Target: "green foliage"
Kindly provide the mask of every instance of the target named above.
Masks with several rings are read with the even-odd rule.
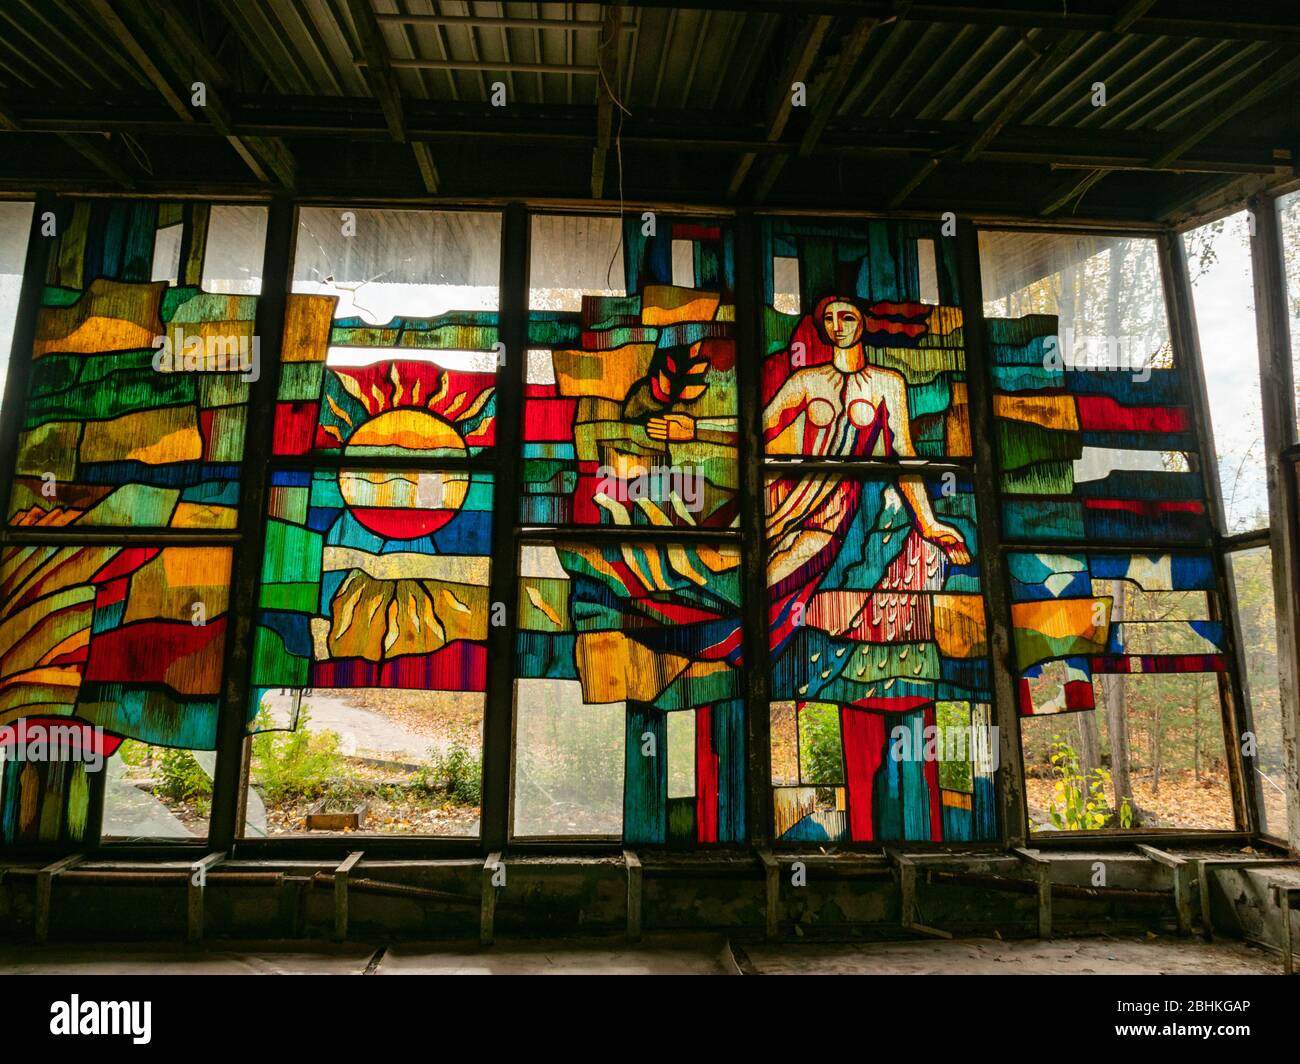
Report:
[[[252,742],[257,781],[265,798],[272,802],[295,798],[314,798],[347,790],[348,774],[344,757],[339,751],[340,736],[332,731],[313,732],[307,727],[311,716],[304,707],[293,732],[266,730],[254,735]],[[258,728],[273,728],[269,714],[263,709],[256,721]]]
[[[118,751],[118,755],[121,759],[123,764],[131,768],[138,768],[144,766],[149,761],[150,751],[148,745],[135,740],[124,740]]]
[[[801,772],[805,780],[821,784],[839,784],[843,782],[843,763],[839,714],[838,708],[833,706],[819,706],[810,704],[802,707],[800,711],[799,727],[801,746]]]
[[[190,806],[202,814],[207,812],[212,794],[212,780],[189,750],[163,748],[157,761],[159,781],[153,789],[157,796]]]
[[[481,757],[474,752],[456,743],[445,753],[434,750],[430,752],[429,762],[418,769],[412,781],[412,786],[427,792],[444,791],[459,804],[478,806],[481,800],[481,782],[482,768]]]
[[[1099,830],[1112,825],[1117,816],[1121,828],[1131,828],[1133,815],[1130,799],[1124,795],[1118,811],[1111,809],[1107,794],[1112,778],[1107,770],[1098,768],[1089,773],[1082,773],[1076,751],[1058,735],[1053,737],[1049,759],[1055,779],[1054,790],[1048,805],[1049,817],[1053,826],[1059,830],[1078,831]]]

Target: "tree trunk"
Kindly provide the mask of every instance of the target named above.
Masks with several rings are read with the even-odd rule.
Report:
[[[1193,739],[1194,743],[1194,779],[1199,782],[1201,777],[1200,768],[1201,733],[1201,704],[1202,700],[1201,685],[1197,682],[1194,706]]]
[[[1161,764],[1162,705],[1158,698],[1153,700],[1151,728],[1151,766],[1152,792],[1153,796],[1158,795],[1160,782]]]
[[[1107,718],[1111,750],[1111,770],[1113,790],[1113,808],[1119,809],[1124,798],[1132,798],[1132,790],[1130,770],[1131,761],[1128,723],[1126,711],[1126,678],[1122,673],[1101,676],[1099,686]],[[1111,584],[1112,605],[1111,624],[1122,622],[1124,614],[1125,581],[1115,579]]]
[[[1095,712],[1084,712],[1076,715],[1079,722],[1079,745],[1078,754],[1081,773],[1086,776],[1102,766],[1100,736],[1098,720]]]

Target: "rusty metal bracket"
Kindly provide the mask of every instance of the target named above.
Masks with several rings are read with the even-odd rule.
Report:
[[[339,942],[346,941],[349,929],[350,909],[349,882],[352,870],[360,864],[365,851],[353,851],[335,870],[333,876],[335,919],[334,937]]]
[[[208,871],[226,859],[227,851],[217,851],[207,855],[190,865],[187,886],[187,942],[196,943],[202,940],[204,928],[205,898]]]
[[[84,855],[74,854],[63,858],[39,870],[36,881],[36,902],[35,935],[37,942],[44,943],[48,938],[53,879],[61,873],[82,862]]]
[[[1178,935],[1185,936],[1192,934],[1192,921],[1191,888],[1193,865],[1186,859],[1146,844],[1138,844],[1137,849],[1149,859],[1172,870],[1173,896],[1176,913]]]
[[[501,866],[501,851],[490,853],[485,862],[482,871],[482,889],[480,942],[482,946],[492,945],[494,941],[494,927],[497,896],[497,888],[493,881],[495,873]]]
[[[642,904],[643,866],[637,854],[631,850],[623,850],[627,879],[627,938],[634,943],[642,938]]]

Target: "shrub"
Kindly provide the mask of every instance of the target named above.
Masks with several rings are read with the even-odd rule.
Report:
[[[160,751],[157,765],[159,781],[153,790],[155,794],[169,800],[191,806],[201,813],[206,812],[212,796],[212,780],[189,750],[165,748]]]
[[[1049,817],[1053,826],[1060,830],[1096,830],[1116,826],[1111,822],[1118,818],[1118,826],[1126,829],[1132,826],[1132,807],[1129,797],[1122,797],[1118,811],[1111,808],[1106,792],[1111,782],[1110,772],[1099,767],[1086,774],[1081,772],[1078,756],[1073,748],[1059,736],[1054,736],[1051,746],[1050,759],[1053,773],[1056,777],[1053,794],[1048,804]]]
[[[417,771],[412,781],[412,787],[428,792],[444,791],[460,804],[477,805],[481,802],[481,757],[474,752],[456,743],[445,753],[435,750],[431,751],[428,762]]]
[[[253,757],[257,767],[257,780],[266,799],[275,802],[290,798],[313,798],[346,789],[347,781],[345,759],[338,749],[340,741],[339,734],[331,731],[312,732],[308,727],[311,714],[304,708],[293,731],[262,730],[253,736]],[[257,717],[256,726],[270,729],[272,722],[269,714],[264,711]]]

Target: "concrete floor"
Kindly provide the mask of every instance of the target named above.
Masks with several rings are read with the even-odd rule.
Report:
[[[169,975],[350,974],[403,975],[422,974],[698,974],[1032,974],[1274,974],[1280,971],[1280,957],[1270,951],[1238,942],[1205,943],[1174,938],[1086,938],[1005,942],[991,939],[850,944],[781,943],[729,943],[724,936],[651,936],[635,948],[621,941],[501,942],[487,950],[463,944],[278,943],[216,944],[203,947],[157,944],[94,944],[0,945],[0,974],[165,974]]]

